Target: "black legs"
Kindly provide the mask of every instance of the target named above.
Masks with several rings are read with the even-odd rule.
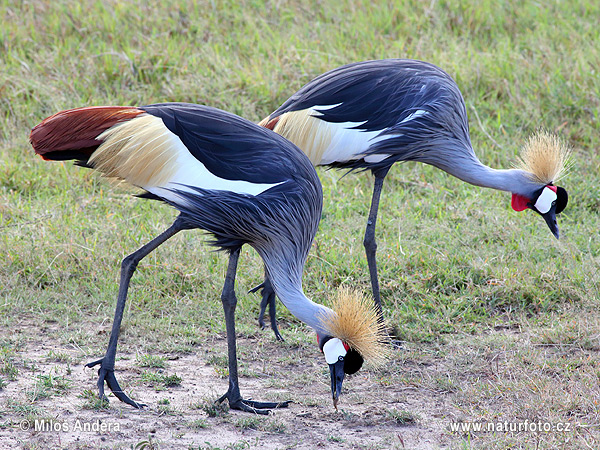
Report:
[[[171,227],[147,244],[122,260],[120,284],[113,325],[106,354],[103,358],[86,364],[86,368],[101,365],[98,371],[99,377],[97,384],[100,398],[106,399],[104,388],[105,382],[116,397],[120,400],[136,408],[147,406],[131,399],[121,388],[114,374],[116,352],[120,328],[124,311],[130,280],[139,262],[146,256],[167,240],[182,230],[188,228],[183,224],[183,220],[178,218]],[[269,414],[269,409],[287,407],[290,402],[258,402],[242,399],[240,394],[238,380],[235,323],[235,312],[237,301],[234,289],[237,266],[240,252],[240,248],[230,253],[226,277],[221,297],[225,316],[227,335],[229,370],[229,387],[227,393],[220,398],[218,402],[228,399],[230,408],[260,414]],[[268,287],[272,292],[272,287],[268,282]]]
[[[261,328],[265,329],[264,316],[267,305],[269,308],[270,324],[277,340],[282,341],[284,340],[278,329],[276,315],[276,296],[269,279],[265,276],[264,283],[249,292],[254,292],[262,287],[262,299],[260,305],[260,311],[258,321]]]
[[[118,399],[136,408],[140,408],[147,405],[136,402],[123,392],[114,374],[115,360],[120,327],[124,311],[130,280],[139,262],[146,256],[167,240],[180,231],[187,228],[179,217],[170,228],[141,248],[124,259],[121,266],[121,275],[119,291],[113,325],[107,351],[103,358],[87,364],[86,368],[100,365],[99,371],[98,387],[100,397],[106,399],[104,392],[104,381]],[[221,402],[227,398],[229,402],[230,408],[260,414],[269,414],[269,409],[287,407],[290,402],[258,402],[242,399],[240,394],[238,381],[235,324],[235,312],[237,301],[234,289],[237,266],[240,250],[239,248],[230,254],[227,273],[221,297],[225,316],[227,335],[229,367],[229,388],[226,394],[217,401]]]
[[[376,255],[377,245],[375,238],[375,233],[380,197],[384,180],[389,169],[382,170],[373,172],[375,179],[374,187],[370,210],[367,222],[363,244],[364,244],[367,260],[371,281],[374,301],[378,310],[381,319],[383,319],[380,295],[380,290],[378,278]]]
[[[123,392],[114,375],[114,369],[118,338],[121,323],[125,306],[130,280],[139,262],[146,256],[167,240],[180,231],[185,228],[182,224],[180,219],[178,218],[169,229],[135,252],[123,259],[121,266],[121,273],[120,284],[113,325],[106,354],[102,359],[86,364],[86,367],[93,367],[100,364],[98,372],[99,376],[98,382],[99,396],[106,399],[104,392],[104,383],[106,380],[107,385],[118,399],[134,407],[139,408],[146,405],[135,402]]]
[[[235,325],[235,312],[237,301],[234,288],[235,286],[235,279],[240,248],[230,253],[228,267],[225,281],[221,297],[225,316],[227,336],[229,371],[229,387],[227,393],[217,400],[219,403],[228,398],[230,408],[258,414],[268,414],[270,409],[283,407],[287,407],[289,402],[274,403],[270,402],[259,402],[243,399],[240,394],[238,378],[237,355]]]

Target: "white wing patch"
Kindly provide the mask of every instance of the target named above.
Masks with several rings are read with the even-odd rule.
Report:
[[[369,163],[375,163],[381,161],[391,155],[388,154],[378,154],[365,156],[365,151],[372,145],[380,141],[390,138],[392,136],[379,136],[383,130],[371,131],[364,131],[355,128],[367,122],[362,122],[346,122],[336,123],[326,122],[330,128],[332,133],[332,138],[327,148],[325,148],[321,158],[320,165],[329,164],[335,162],[345,162],[362,158]],[[313,117],[318,117],[323,114],[320,111],[331,109],[341,105],[341,103],[331,105],[318,105],[310,108],[308,114]]]
[[[365,122],[355,122],[333,123],[318,119],[321,114],[317,109],[324,110],[334,106],[316,106],[305,110],[289,112],[282,115],[274,128],[275,132],[281,135],[299,147],[309,158],[314,165],[323,165],[338,162],[346,162],[364,157],[364,153],[374,143],[390,138],[392,136],[379,136],[382,130],[369,132],[352,128],[360,125]],[[382,159],[390,155],[376,155]]]
[[[371,146],[376,143],[394,137],[390,135],[380,135],[385,130],[366,131],[355,128],[366,122],[345,122],[339,123],[327,122],[317,118],[323,115],[322,111],[328,110],[340,105],[341,103],[331,105],[317,105],[305,110],[288,112],[282,115],[273,130],[299,147],[309,158],[314,165],[324,165],[339,162],[346,162],[363,158],[368,163],[378,163],[391,155],[387,154],[366,154]],[[417,110],[404,119],[400,123],[408,122],[428,114],[425,110]]]
[[[382,131],[364,131],[353,128],[362,124],[354,122],[332,123],[321,121],[319,122],[327,124],[331,137],[329,144],[324,150],[321,159],[320,164],[329,164],[335,162],[344,162],[359,159],[365,156],[365,151],[372,145],[380,141],[390,138],[392,136],[378,136]],[[390,155],[371,155],[366,158],[379,158],[384,159]]]
[[[97,137],[104,141],[92,155],[88,162],[106,176],[118,178],[169,200],[177,200],[169,189],[174,189],[197,193],[193,188],[228,191],[242,194],[257,195],[281,183],[254,183],[242,180],[230,180],[221,178],[208,170],[204,164],[193,156],[178,136],[171,132],[160,118],[146,113],[133,119],[114,126]]]

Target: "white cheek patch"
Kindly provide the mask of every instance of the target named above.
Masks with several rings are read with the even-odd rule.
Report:
[[[557,198],[557,194],[551,189],[547,187],[545,187],[540,195],[536,201],[535,205],[534,205],[537,210],[542,214],[547,213],[551,209],[553,202],[555,202]]]
[[[332,338],[325,343],[323,347],[323,352],[325,356],[326,362],[329,364],[334,364],[338,361],[340,356],[343,357],[348,353],[343,343],[340,339],[336,338]]]

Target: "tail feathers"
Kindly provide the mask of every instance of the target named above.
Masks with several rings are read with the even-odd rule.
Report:
[[[135,107],[111,106],[97,106],[73,109],[59,112],[45,119],[31,130],[30,141],[36,153],[46,160],[65,160],[74,159],[82,162],[86,162],[102,141],[96,139],[99,135],[116,124],[133,118],[145,112]]]

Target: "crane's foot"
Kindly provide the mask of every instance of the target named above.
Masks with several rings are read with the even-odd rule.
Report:
[[[226,399],[228,400],[230,409],[233,409],[256,414],[266,415],[270,414],[272,409],[285,408],[291,403],[291,401],[277,402],[261,402],[250,400],[246,400],[239,397],[233,401],[229,397],[232,393],[228,392],[218,399],[215,403],[221,403]]]
[[[97,384],[100,398],[106,401],[109,401],[104,392],[104,381],[106,383],[114,395],[121,401],[138,409],[148,406],[145,404],[136,402],[129,397],[121,388],[114,374],[114,369],[108,369],[103,366],[104,358],[103,358],[96,361],[86,364],[85,367],[90,368],[94,367],[99,364],[98,374],[99,376]]]
[[[263,330],[266,326],[264,320],[264,316],[267,304],[265,300],[264,295],[263,297],[260,304],[260,310],[258,320],[259,325]],[[249,290],[248,293],[255,293],[261,289],[263,289],[263,293],[264,291],[265,284],[264,282],[260,284]]]
[[[275,293],[271,286],[270,282],[265,281],[248,292],[253,293],[262,288],[262,299],[260,305],[260,310],[258,320],[259,326],[263,329],[267,328],[264,319],[267,306],[269,307],[269,312],[271,327],[277,340],[280,341],[285,341],[278,329],[276,314],[276,302]]]

